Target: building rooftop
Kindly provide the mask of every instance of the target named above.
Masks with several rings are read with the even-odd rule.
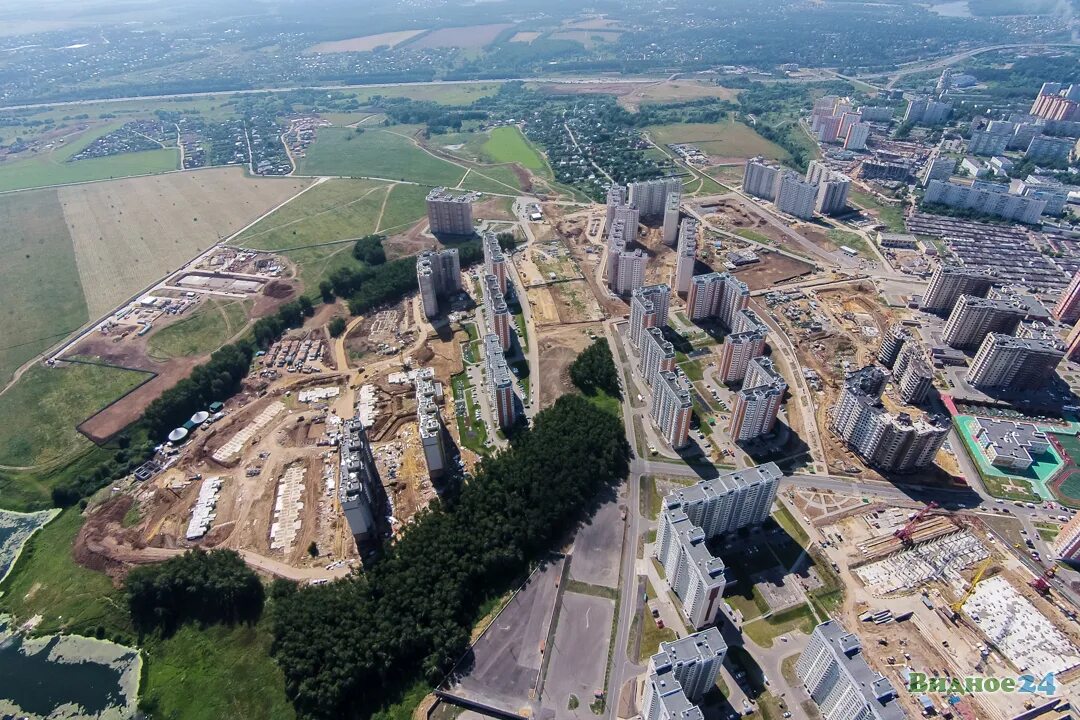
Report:
[[[861,644],[856,636],[848,632],[840,625],[834,621],[829,621],[816,628],[832,650],[841,670],[862,695],[873,716],[879,720],[905,720],[907,716],[896,700],[897,691],[890,681],[871,669],[861,652]]]

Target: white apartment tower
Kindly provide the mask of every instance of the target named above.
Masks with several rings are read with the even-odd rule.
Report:
[[[613,223],[615,215],[615,209],[626,203],[626,191],[624,186],[618,185],[611,185],[607,191],[605,231],[609,231]]]
[[[628,197],[629,203],[636,205],[640,211],[641,217],[646,218],[662,217],[666,209],[668,196],[676,191],[681,193],[682,183],[679,178],[664,178],[652,180],[628,183]]]
[[[468,236],[474,233],[472,211],[472,202],[475,196],[470,192],[457,193],[442,187],[431,190],[426,199],[429,224],[431,232],[436,235]]]
[[[643,692],[641,720],[697,720],[703,716],[697,704],[708,691],[714,687],[722,666],[727,647],[719,630],[714,626],[703,631],[669,642],[661,643],[658,651],[649,661]]]
[[[990,270],[968,267],[942,264],[935,271],[923,296],[920,307],[925,311],[946,314],[950,313],[961,296],[966,295],[985,297],[996,280]]]
[[[728,328],[734,330],[736,325],[736,314],[749,306],[750,292],[747,285],[730,274],[713,272],[692,277],[686,303],[690,318],[694,320],[715,317]]]
[[[774,164],[769,163],[759,156],[746,161],[744,172],[743,187],[744,192],[755,197],[771,201],[776,199],[778,185],[782,169]]]
[[[485,270],[487,274],[493,275],[497,278],[501,294],[506,294],[509,271],[508,263],[495,233],[490,231],[483,234],[482,243]]]
[[[815,628],[805,649],[800,656],[795,667],[796,674],[826,720],[904,720],[908,717],[897,700],[897,692],[888,679],[872,670],[861,653],[861,646],[857,636],[846,632],[836,621],[831,620]]]
[[[1028,307],[1020,298],[1007,294],[996,297],[980,297],[968,295],[961,296],[946,321],[942,337],[945,343],[951,347],[959,349],[976,349],[989,333],[1002,333],[1010,335],[1017,329],[1028,312]]]
[[[419,434],[429,475],[432,479],[439,477],[444,473],[446,464],[442,417],[437,404],[443,400],[442,384],[434,379],[434,370],[430,368],[420,368],[415,373],[414,382],[417,404],[417,416],[419,428]]]
[[[678,233],[681,215],[680,211],[681,205],[681,191],[669,194],[664,212],[663,229],[663,241],[665,245],[671,246],[675,246],[678,238]]]
[[[1014,391],[1042,388],[1054,377],[1057,366],[1066,353],[1065,346],[1055,337],[1016,337],[1009,335],[992,333],[986,336],[978,350],[967,374],[968,381],[974,386],[980,388],[1007,388]]]
[[[697,257],[697,239],[699,226],[697,220],[692,218],[682,220],[678,234],[678,244],[673,286],[677,293],[688,293]]]
[[[675,351],[672,343],[664,339],[663,331],[657,327],[650,327],[645,329],[640,350],[639,370],[642,376],[650,386],[654,386],[660,373],[668,372],[673,373],[675,368]]]
[[[496,336],[500,344],[500,348],[505,352],[511,350],[512,336],[512,317],[509,308],[499,287],[498,278],[494,275],[488,274],[483,277],[484,307],[485,317],[488,331]]]
[[[871,128],[871,124],[864,122],[857,122],[848,129],[845,137],[844,144],[845,149],[854,151],[865,150],[870,136]]]
[[[810,219],[813,215],[815,202],[817,195],[817,187],[801,178],[795,172],[787,172],[780,178],[775,204],[779,211],[801,219]]]
[[[750,365],[750,361],[764,353],[768,328],[752,310],[746,308],[736,312],[731,327],[732,332],[725,337],[718,364],[718,374],[727,385],[743,382]]]

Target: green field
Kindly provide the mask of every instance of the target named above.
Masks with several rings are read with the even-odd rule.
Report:
[[[202,355],[218,349],[239,333],[245,327],[247,318],[247,305],[244,301],[213,298],[205,302],[189,315],[153,334],[148,341],[148,353],[153,359],[162,361],[174,358]]]
[[[0,388],[6,385],[17,368],[88,321],[88,311],[76,263],[74,249],[55,188],[0,196],[0,342]]]
[[[431,186],[455,186],[465,174],[464,169],[432,155],[415,145],[409,136],[413,130],[408,126],[397,126],[388,129],[380,128],[369,129],[358,135],[354,130],[334,127],[321,129],[316,140],[300,163],[299,174],[353,177],[370,177],[415,182]]]
[[[98,138],[112,131],[122,123],[110,123],[83,134],[76,139],[49,152],[42,152],[28,158],[0,165],[0,191],[42,187],[70,183],[101,180],[160,173],[178,169],[179,152],[176,148],[143,151],[69,162],[68,160]]]
[[[537,172],[547,171],[547,164],[545,160],[525,138],[516,126],[504,126],[491,129],[489,139],[483,144],[483,151],[494,163],[508,163],[515,162],[532,171]]]
[[[809,606],[804,604],[779,612],[775,613],[768,617],[755,620],[744,625],[743,633],[759,646],[767,648],[772,646],[774,641],[781,635],[797,630],[807,634],[811,633],[817,622]]]
[[[887,226],[888,230],[892,232],[904,232],[906,228],[904,220],[903,210],[901,206],[895,206],[884,203],[868,193],[856,190],[851,190],[850,195],[850,203],[879,216],[879,221]]]
[[[179,720],[213,720],[258,718],[268,720],[288,720],[296,716],[285,695],[284,677],[269,655],[271,636],[266,619],[254,626],[213,626],[203,630],[188,624],[168,639],[152,638],[143,649],[145,661],[144,684],[140,689],[140,708],[146,710],[151,716]]]
[[[64,511],[29,540],[12,572],[0,586],[0,614],[11,614],[18,620],[25,620],[39,614],[42,618],[35,631],[42,634],[64,631],[93,636],[100,625],[108,638],[120,640],[126,644],[132,641],[130,625],[121,593],[113,587],[111,579],[107,575],[84,568],[75,562],[72,553],[75,538],[84,521],[78,509],[73,508]]]
[[[474,418],[477,407],[473,402],[469,390],[472,386],[467,373],[463,372],[451,378],[451,382],[455,401],[464,400],[466,404],[466,412],[464,416],[456,416],[460,442],[463,446],[480,455],[485,455],[488,451],[486,444],[488,438],[486,426],[482,420],[477,422]]]
[[[835,229],[830,229],[827,235],[829,241],[838,249],[842,246],[846,246],[856,251],[860,255],[867,258],[874,258],[874,253],[862,236],[852,232]]]
[[[257,223],[232,241],[234,245],[280,252],[299,265],[299,277],[306,291],[311,292],[320,280],[338,267],[357,267],[352,255],[352,240],[376,232],[391,234],[405,230],[425,215],[426,187],[353,179],[333,179],[317,185]]]
[[[737,158],[748,158],[760,155],[781,161],[789,160],[790,156],[786,150],[758,134],[751,126],[733,120],[713,124],[693,123],[652,126],[645,128],[653,140],[660,146],[675,143],[692,143],[704,152],[714,157]]]
[[[0,396],[0,465],[20,467],[33,466],[62,460],[86,448],[90,443],[74,429],[81,422],[148,379],[148,373],[94,365],[65,363],[53,369],[37,365],[30,368],[19,381]]]

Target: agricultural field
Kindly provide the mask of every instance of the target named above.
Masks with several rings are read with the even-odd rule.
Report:
[[[307,49],[308,53],[366,52],[381,47],[387,47],[392,48],[426,31],[421,29],[389,32],[335,41],[330,41],[319,43]]]
[[[0,196],[0,299],[0,372],[0,389],[6,385],[17,368],[87,321],[88,312],[72,243],[55,188]]]
[[[81,133],[70,142],[54,143],[51,149],[26,158],[0,164],[0,192],[23,189],[161,173],[177,170],[179,163],[179,151],[175,148],[165,148],[69,162],[69,159],[98,138],[112,131],[122,123],[112,122]]]
[[[0,466],[29,467],[61,461],[87,447],[90,443],[75,430],[78,424],[150,378],[149,373],[84,363],[63,363],[54,368],[35,365],[28,369],[21,378],[0,396]]]
[[[139,291],[301,191],[310,182],[302,179],[248,178],[240,168],[222,168],[58,189],[57,195],[72,243],[90,317],[97,318]]]
[[[692,143],[713,158],[725,159],[738,158],[748,158],[760,155],[780,161],[787,161],[790,157],[787,151],[758,134],[752,127],[736,121],[727,121],[714,124],[702,124],[694,123],[653,126],[646,129],[653,141],[662,146],[674,143]]]
[[[154,333],[148,341],[148,354],[153,360],[166,361],[174,358],[196,356],[212,352],[231,341],[247,324],[247,313],[251,304],[245,301],[211,297],[192,313]]]
[[[456,186],[465,174],[465,169],[427,153],[413,142],[409,126],[398,126],[392,129],[372,128],[358,135],[353,129],[333,127],[321,129],[316,140],[299,164],[298,174],[316,176],[367,177],[414,182],[432,186]]]
[[[423,217],[426,211],[424,200],[428,190],[423,187],[354,179],[332,179],[319,184],[250,227],[232,241],[235,245],[279,252],[299,266],[299,278],[307,290],[314,288],[323,277],[338,267],[356,265],[351,253],[352,245],[347,241],[377,232],[391,234],[404,231]]]
[[[408,44],[410,48],[420,49],[453,47],[466,49],[481,48],[490,44],[505,30],[513,26],[507,22],[463,27],[440,28]]]

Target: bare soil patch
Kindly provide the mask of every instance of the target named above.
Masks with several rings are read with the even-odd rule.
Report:
[[[590,330],[598,336],[603,332],[602,325],[598,324],[566,326],[555,326],[539,329],[540,383],[541,394],[540,401],[542,408],[550,407],[560,396],[576,391],[569,377],[569,367],[580,352],[594,341],[588,334]]]
[[[760,262],[743,267],[735,271],[736,276],[749,286],[751,290],[756,290],[769,288],[781,283],[812,273],[814,269],[814,265],[777,253],[759,253]]]

